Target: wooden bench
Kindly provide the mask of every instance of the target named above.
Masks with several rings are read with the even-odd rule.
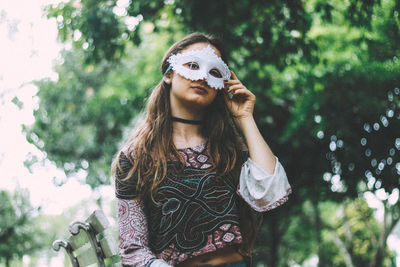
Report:
[[[84,222],[78,221],[71,223],[69,227],[70,236],[65,240],[58,240],[54,241],[52,246],[55,251],[59,251],[62,246],[64,248],[70,259],[73,267],[83,267],[93,265],[93,266],[108,267],[122,267],[119,256],[117,243],[113,235],[110,231],[109,222],[102,210],[95,210]]]

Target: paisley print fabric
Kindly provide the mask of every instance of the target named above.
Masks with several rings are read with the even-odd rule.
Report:
[[[147,221],[142,210],[143,206],[140,200],[128,200],[118,199],[117,202],[118,227],[119,231],[119,246],[122,263],[138,266],[140,265],[145,266],[147,262],[156,257],[149,248],[148,244]]]

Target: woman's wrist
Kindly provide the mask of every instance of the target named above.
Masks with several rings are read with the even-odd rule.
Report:
[[[256,124],[254,118],[252,114],[248,115],[250,116],[234,118],[233,121],[234,119],[235,124],[245,137],[246,137],[247,131],[249,131],[252,127],[256,126]]]

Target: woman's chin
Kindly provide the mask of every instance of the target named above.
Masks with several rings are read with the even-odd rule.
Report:
[[[194,97],[189,99],[188,98],[188,103],[194,107],[199,108],[204,108],[211,104],[212,103],[212,99],[207,99],[200,97]]]

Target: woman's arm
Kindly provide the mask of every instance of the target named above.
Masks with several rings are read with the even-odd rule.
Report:
[[[147,220],[143,210],[143,205],[141,201],[137,200],[131,200],[117,199],[117,206],[118,208],[117,213],[118,221],[119,243],[119,247],[121,259],[123,266],[150,267],[171,267],[164,261],[157,258],[148,246],[148,235]]]
[[[270,210],[286,202],[291,191],[291,188],[288,182],[285,170],[262,136],[255,122],[253,115],[254,106],[256,98],[238,79],[234,72],[231,72],[233,79],[226,82],[230,87],[226,89],[225,100],[228,107],[233,116],[234,121],[237,127],[242,133],[245,139],[248,149],[249,155],[249,159],[243,164],[240,176],[240,180],[237,192],[253,209],[260,212]],[[233,94],[232,98],[227,97],[230,92]]]
[[[251,117],[235,122],[241,125],[242,132],[246,140],[249,153],[249,157],[242,167],[240,177],[237,193],[256,211],[263,212],[273,209],[283,204],[288,200],[288,196],[291,192],[291,188],[285,171],[279,160],[272,152],[260,133],[252,116]]]
[[[225,101],[232,115],[237,128],[241,131],[245,139],[249,151],[249,155],[252,160],[269,173],[274,173],[274,168],[276,164],[275,157],[273,153],[262,136],[255,122],[253,115],[254,107],[256,99],[255,95],[244,86],[233,71],[231,71],[232,76],[232,80],[226,81],[225,84],[230,86],[226,88]],[[228,93],[232,93],[232,98],[229,98]]]
[[[147,219],[143,209],[143,202],[137,197],[136,186],[136,181],[133,176],[128,180],[126,179],[130,169],[132,168],[133,164],[132,160],[128,158],[129,152],[125,149],[120,154],[118,158],[118,164],[115,175],[115,191],[117,199],[117,210],[119,241],[119,247],[121,259],[123,266],[148,267],[172,267],[161,259],[157,259],[153,252],[151,250],[148,245],[148,232]]]
[[[245,139],[249,153],[250,158],[259,166],[272,175],[275,172],[276,158],[268,145],[262,136],[260,132],[252,115],[247,117],[235,118],[235,122],[237,126],[241,131]]]

